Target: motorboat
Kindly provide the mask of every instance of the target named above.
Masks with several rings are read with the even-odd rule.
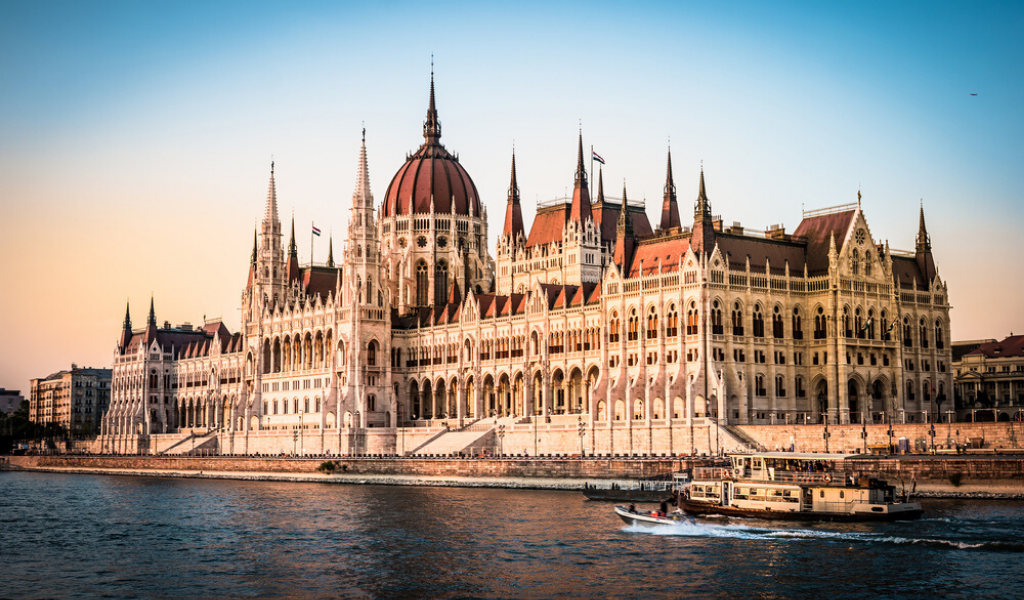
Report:
[[[692,483],[678,500],[678,506],[689,514],[799,520],[856,521],[886,521],[916,519],[924,513],[920,503],[909,501],[905,494],[897,495],[895,487],[879,479],[860,476],[849,459],[858,455],[778,452],[734,454],[730,456],[731,467],[695,468]]]
[[[684,523],[693,523],[693,517],[680,510],[676,510],[667,513],[656,510],[654,511],[647,511],[639,510],[632,506],[628,507],[620,505],[615,505],[615,513],[628,525],[642,525],[646,526],[657,525],[678,525]]]

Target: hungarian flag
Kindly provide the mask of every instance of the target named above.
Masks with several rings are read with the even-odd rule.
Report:
[[[605,165],[605,160],[599,155],[594,151],[592,149],[592,159],[596,161],[603,165],[604,163]]]
[[[321,230],[314,225],[316,224],[312,225],[312,234],[318,236],[322,235],[321,234]]]
[[[873,321],[873,317],[867,320],[862,327],[861,330],[862,331],[868,330]]]
[[[887,333],[891,332],[896,325],[898,320],[894,319],[887,330],[886,334]]]

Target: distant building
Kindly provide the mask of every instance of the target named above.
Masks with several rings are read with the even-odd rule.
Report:
[[[56,423],[66,428],[70,433],[88,435],[98,433],[101,420],[109,405],[110,397],[111,369],[82,368],[72,363],[71,369],[59,371],[44,378],[32,379],[30,383],[29,420],[39,423]]]
[[[24,398],[21,395],[19,390],[8,390],[4,388],[0,388],[0,413],[11,414],[19,409]]]
[[[1006,421],[1024,419],[1024,335],[1012,335],[1000,341],[992,339],[953,342],[953,365],[955,376],[954,391],[958,414],[962,420]]]

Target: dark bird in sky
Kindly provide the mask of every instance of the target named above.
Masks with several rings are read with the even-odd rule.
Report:
[[[971,96],[976,96],[979,94],[975,93],[970,93]]]

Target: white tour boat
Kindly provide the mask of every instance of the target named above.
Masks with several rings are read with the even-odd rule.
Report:
[[[858,455],[777,452],[735,454],[730,456],[731,468],[695,468],[692,485],[678,500],[678,506],[688,513],[699,515],[717,514],[728,516],[802,520],[857,521],[883,521],[919,518],[923,512],[921,504],[898,498],[894,487],[880,480],[857,476],[848,459]]]

